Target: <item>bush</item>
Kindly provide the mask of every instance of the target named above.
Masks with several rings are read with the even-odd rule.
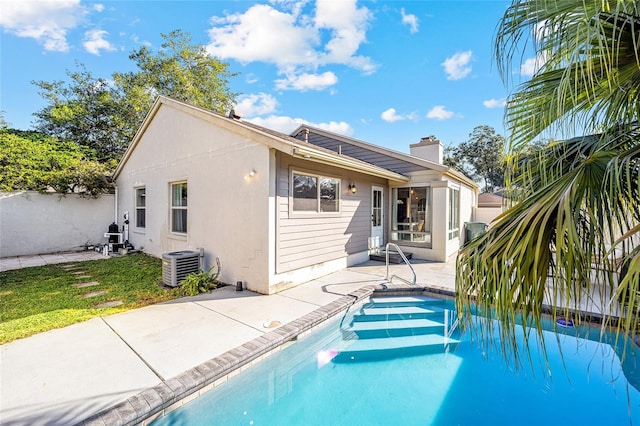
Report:
[[[219,258],[216,258],[217,268],[216,272],[212,274],[213,267],[207,271],[202,270],[196,273],[189,274],[181,283],[179,293],[184,296],[193,296],[216,289],[219,283],[218,278],[221,270]]]

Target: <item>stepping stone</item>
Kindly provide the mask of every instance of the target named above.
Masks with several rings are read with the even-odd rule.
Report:
[[[123,304],[123,302],[119,300],[114,300],[116,301],[111,301],[102,303],[94,306],[97,308],[109,308],[119,306]]]
[[[107,291],[105,290],[99,290],[101,291],[96,291],[87,293],[82,295],[83,298],[88,298],[95,297],[107,294]]]
[[[91,276],[87,275],[80,275],[82,276],[77,276],[74,278],[79,279],[85,279],[92,278]]]
[[[80,266],[76,264],[64,264],[66,265],[61,265],[60,267],[67,270],[74,269]]]
[[[71,273],[74,275],[78,275],[85,274],[88,272],[84,271],[75,271]]]
[[[73,287],[78,288],[82,288],[94,286],[99,285],[100,283],[96,281],[91,281],[93,282],[89,282],[79,283],[73,284]]]

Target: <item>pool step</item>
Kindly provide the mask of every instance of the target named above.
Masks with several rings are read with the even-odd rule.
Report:
[[[418,335],[431,334],[437,333],[444,334],[444,323],[424,318],[417,319],[411,319],[384,321],[358,321],[353,323],[348,329],[348,333],[342,335],[347,339],[363,339],[385,337],[394,337]]]
[[[355,314],[353,320],[354,322],[365,321],[377,321],[404,320],[424,318],[432,318],[444,317],[444,309],[441,307],[428,305],[420,306],[422,305],[410,306],[412,305],[400,306],[372,307],[366,304],[359,312]]]
[[[459,341],[446,336],[450,325],[445,325],[449,318],[445,300],[423,296],[408,296],[404,297],[374,297],[354,314],[347,327],[342,328],[342,334],[344,347],[336,358],[336,362],[349,362],[373,360],[379,358],[389,358],[446,352],[457,347]]]
[[[367,306],[374,307],[385,307],[408,306],[420,306],[433,305],[440,306],[445,304],[447,300],[424,296],[406,296],[402,297],[372,297]]]
[[[334,358],[334,362],[351,362],[366,361],[384,358],[391,358],[434,353],[441,353],[455,349],[460,342],[456,339],[448,338],[438,334],[423,334],[425,335],[379,338],[363,339],[355,340],[340,351],[340,353]]]

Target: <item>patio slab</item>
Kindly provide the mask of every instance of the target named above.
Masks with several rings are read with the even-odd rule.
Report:
[[[19,424],[39,425],[46,424],[74,424],[79,420],[104,409],[159,383],[160,379],[148,369],[142,360],[99,318],[64,328],[43,333],[0,346],[1,361],[0,366],[2,390],[0,394],[0,423],[4,425]]]
[[[177,302],[168,304],[155,305],[104,318],[105,320],[122,339],[160,376],[164,379],[170,378],[210,359],[213,354],[219,354],[238,346],[264,333],[263,332],[192,302]]]

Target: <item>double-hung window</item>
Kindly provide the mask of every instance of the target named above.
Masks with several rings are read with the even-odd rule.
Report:
[[[146,187],[139,187],[135,189],[135,226],[138,228],[146,228]]]
[[[171,183],[171,232],[178,233],[187,233],[187,182]]]
[[[449,203],[448,232],[448,239],[451,240],[459,237],[460,231],[460,193],[459,189],[449,188]]]
[[[292,212],[339,213],[340,203],[340,180],[334,178],[311,174],[292,172]]]

